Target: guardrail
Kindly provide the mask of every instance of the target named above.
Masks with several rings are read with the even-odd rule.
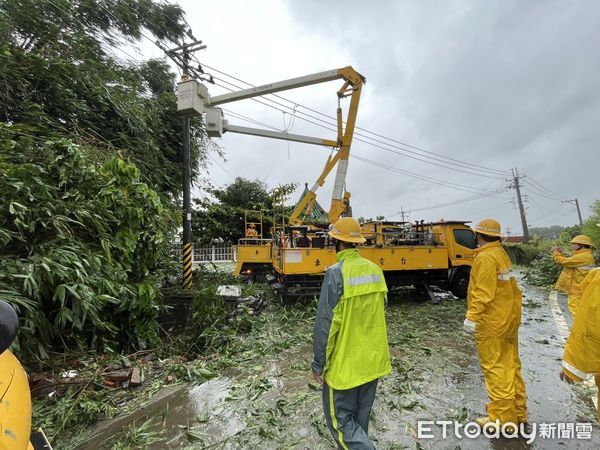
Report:
[[[232,244],[216,244],[211,246],[203,245],[196,243],[192,243],[192,262],[198,264],[216,262],[235,262],[237,259],[237,250]],[[171,251],[174,257],[180,260],[182,259],[182,243],[177,243],[171,245]]]

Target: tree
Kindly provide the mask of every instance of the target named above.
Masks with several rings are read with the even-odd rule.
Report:
[[[174,93],[174,77],[164,60],[157,60],[129,62],[118,60],[113,49],[123,48],[125,52],[134,52],[133,47],[141,38],[158,39],[169,45],[177,45],[186,36],[187,28],[182,10],[178,5],[161,3],[150,0],[3,0],[0,7],[0,122],[27,125],[27,133],[39,137],[70,137],[74,142],[98,148],[92,155],[102,161],[118,153],[130,159],[140,168],[143,179],[160,192],[178,196],[181,189],[181,124],[176,112],[176,99]],[[197,173],[198,163],[204,161],[199,149],[206,144],[199,121],[195,118],[192,139],[193,172]]]
[[[596,200],[591,206],[592,213],[589,218],[584,221],[581,229],[582,233],[587,235],[591,238],[596,248],[597,253],[600,249],[600,228],[596,225],[600,223],[600,200]]]
[[[546,227],[533,227],[529,228],[529,233],[532,237],[536,235],[542,238],[550,240],[555,240],[559,238],[561,234],[565,229],[565,227],[557,225]]]
[[[249,180],[237,176],[234,182],[222,188],[214,188],[206,190],[212,198],[206,197],[194,200],[197,207],[193,214],[192,221],[192,230],[194,241],[209,243],[217,239],[234,243],[245,235],[244,224],[244,212],[250,210],[263,212],[263,236],[267,237],[267,232],[273,224],[273,193],[277,189],[286,197],[295,190],[296,185],[290,184],[270,190],[266,184],[259,180]],[[287,207],[285,212],[289,218],[291,208]],[[256,221],[259,217],[251,217],[251,221]]]

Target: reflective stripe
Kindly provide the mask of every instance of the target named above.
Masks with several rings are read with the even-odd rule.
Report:
[[[362,237],[362,236],[361,232],[356,232],[350,231],[347,233],[346,234],[352,237]],[[338,229],[334,227],[332,227],[332,232],[339,235],[343,235],[345,234]]]
[[[475,230],[478,231],[485,231],[497,233],[500,233],[500,230],[496,228],[492,228],[479,225],[478,225]]]
[[[344,442],[343,435],[341,431],[338,427],[337,418],[335,414],[334,400],[333,393],[333,388],[330,386],[328,386],[329,390],[330,415],[332,421],[332,425],[335,431],[337,431],[339,444],[344,450],[348,450],[348,448]]]
[[[352,277],[347,279],[347,284],[351,286],[355,286],[360,285],[374,283],[381,283],[381,278],[379,274],[372,274],[370,275],[364,275]]]
[[[498,274],[497,279],[503,281],[510,281],[511,278],[513,278],[512,270],[510,269],[502,271],[499,273]]]
[[[576,376],[584,380],[588,378],[591,374],[586,373],[581,371],[567,362],[563,360],[562,365],[563,367]]]
[[[596,266],[586,265],[584,266],[580,266],[576,267],[577,269],[584,270],[592,270],[596,268]]]

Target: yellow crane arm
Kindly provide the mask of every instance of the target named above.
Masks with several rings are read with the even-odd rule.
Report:
[[[214,97],[210,96],[206,87],[195,80],[185,80],[178,84],[178,111],[185,114],[202,114],[206,112],[206,127],[209,137],[219,137],[227,131],[271,138],[288,140],[337,148],[335,155],[329,157],[321,174],[311,189],[293,211],[289,223],[293,225],[302,223],[301,216],[311,211],[316,199],[316,190],[324,184],[326,177],[337,164],[331,204],[328,214],[329,221],[333,223],[343,214],[347,213],[350,194],[344,191],[350,148],[353,136],[362,87],[366,79],[351,67],[351,65],[343,68],[322,72],[234,92]],[[338,103],[337,116],[337,140],[330,140],[260,129],[230,125],[223,117],[222,110],[213,107],[217,105],[335,80],[343,78],[344,84],[338,92],[338,102],[345,97],[351,97],[344,129],[341,108]]]

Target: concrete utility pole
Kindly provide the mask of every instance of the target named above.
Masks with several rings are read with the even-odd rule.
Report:
[[[403,206],[401,206],[401,210],[400,213],[402,218],[402,222],[406,221],[405,220],[406,211],[403,210]]]
[[[193,255],[192,232],[191,221],[192,217],[191,198],[191,175],[190,152],[190,132],[191,116],[185,113],[182,117],[182,142],[183,146],[182,161],[183,207],[183,237],[182,248],[183,270],[183,286],[187,290],[192,289]],[[182,69],[181,83],[190,80],[190,66],[191,54],[196,51],[207,47],[200,41],[196,40],[188,44],[184,44],[176,48],[169,50],[163,49],[168,56]]]
[[[575,204],[577,210],[579,222],[580,228],[582,225],[582,218],[578,201],[578,199],[572,199],[570,200],[565,200],[561,202],[564,203],[568,203]]]
[[[528,227],[525,214],[525,210],[522,199],[520,189],[521,185],[520,184],[520,179],[517,168],[512,169],[513,177],[513,184],[510,186],[515,188],[517,194],[517,198],[520,214],[523,231],[524,242],[529,242],[529,234]]]

